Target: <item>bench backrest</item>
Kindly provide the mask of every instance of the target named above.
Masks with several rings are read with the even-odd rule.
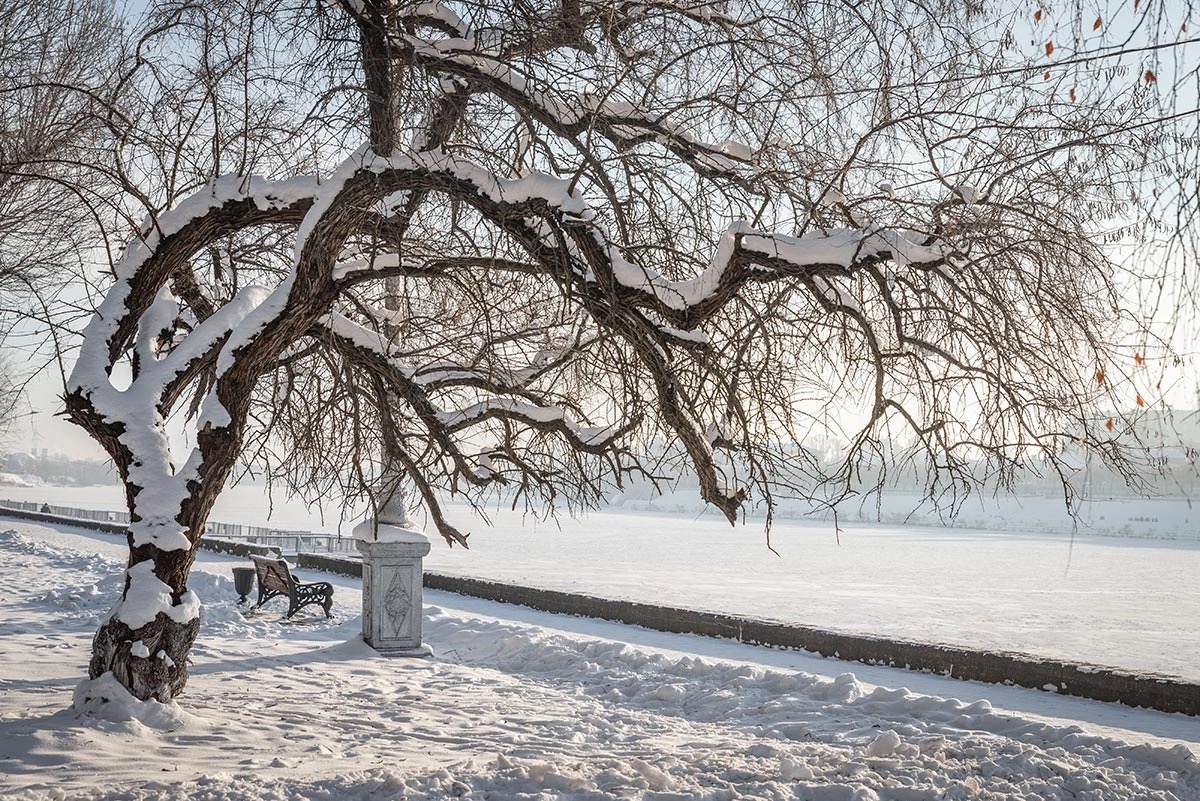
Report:
[[[291,575],[286,561],[280,558],[271,558],[254,555],[250,555],[250,559],[254,562],[259,582],[266,588],[287,593],[291,591],[291,587],[295,582]]]

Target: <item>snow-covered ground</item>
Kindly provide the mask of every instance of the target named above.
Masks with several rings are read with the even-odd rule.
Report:
[[[69,708],[73,689],[86,668],[90,636],[118,589],[125,550],[118,538],[66,527],[0,521],[0,797],[7,799],[239,799],[579,799],[805,799],[816,801],[943,799],[1195,801],[1200,798],[1200,727],[1195,719],[1011,688],[981,685],[690,636],[669,635],[591,620],[556,616],[435,592],[426,593],[425,635],[436,656],[426,660],[382,659],[360,642],[358,582],[335,577],[335,619],[303,615],[286,625],[275,608],[248,619],[237,608],[229,569],[241,560],[202,552],[190,580],[204,602],[202,637],[193,651],[192,679],[180,704],[115,705],[113,720],[79,716]]]
[[[636,601],[777,620],[833,630],[1018,652],[1079,662],[1200,679],[1200,543],[1143,539],[854,523],[844,524],[838,533],[828,522],[782,521],[773,528],[771,541],[778,555],[767,548],[761,522],[732,527],[711,517],[609,511],[555,525],[496,513],[492,529],[459,510],[464,530],[473,531],[469,552],[436,542],[426,562],[428,570]],[[62,503],[98,509],[123,509],[117,487],[0,493],[0,497]],[[265,523],[268,508],[261,489],[240,487],[224,493],[213,516],[217,521]],[[270,519],[282,527],[329,530],[305,508],[286,503],[276,506]]]

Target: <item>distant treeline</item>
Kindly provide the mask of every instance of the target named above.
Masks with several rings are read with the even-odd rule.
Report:
[[[42,483],[69,486],[102,485],[120,483],[112,461],[96,459],[78,459],[59,453],[36,456],[25,453],[0,455],[0,471],[28,478],[39,479]]]

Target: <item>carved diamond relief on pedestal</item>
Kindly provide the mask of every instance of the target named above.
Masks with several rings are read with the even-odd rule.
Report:
[[[402,638],[408,633],[408,620],[412,611],[412,597],[406,585],[411,576],[408,570],[397,569],[393,571],[389,585],[383,595],[383,605],[386,612],[386,624],[393,638]]]

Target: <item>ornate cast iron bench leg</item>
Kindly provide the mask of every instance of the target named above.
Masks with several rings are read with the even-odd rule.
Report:
[[[289,608],[286,618],[290,619],[295,613],[305,606],[312,604],[321,604],[327,618],[331,617],[333,588],[330,583],[322,582],[308,584],[294,584],[289,601]]]

